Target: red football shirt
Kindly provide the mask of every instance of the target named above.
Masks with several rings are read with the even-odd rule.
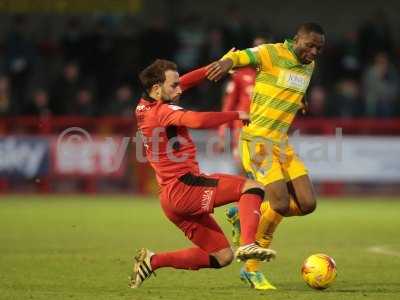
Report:
[[[256,74],[256,70],[251,67],[246,67],[236,70],[232,76],[226,87],[225,94],[223,101],[223,111],[228,111],[237,110],[249,112],[251,97],[255,82]]]
[[[235,111],[229,112],[198,112],[188,111],[174,104],[165,102],[157,101],[148,97],[143,97],[139,102],[136,108],[136,115],[139,129],[141,132],[145,148],[146,156],[156,173],[158,183],[162,186],[189,172],[196,174],[200,173],[198,163],[196,160],[196,147],[188,132],[188,128],[210,128],[218,126],[226,122],[235,120],[239,118],[239,114]],[[193,86],[206,77],[205,69],[203,68],[184,75],[180,79],[181,89],[185,90],[189,87]]]
[[[249,112],[250,108],[251,97],[253,89],[255,82],[256,74],[256,70],[251,67],[246,67],[235,70],[234,74],[231,77],[230,81],[227,83],[224,96],[222,102],[223,104],[222,111],[242,111]],[[220,136],[223,136],[227,128],[237,130],[242,127],[242,122],[232,122],[229,124],[225,124],[219,127],[219,132]],[[238,137],[233,137],[236,139]]]

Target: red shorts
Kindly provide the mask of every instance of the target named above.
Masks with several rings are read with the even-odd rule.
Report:
[[[214,211],[214,207],[218,207],[229,203],[238,201],[241,196],[241,192],[246,179],[242,177],[238,176],[224,174],[202,175],[196,175],[187,173],[163,188],[160,195],[161,205],[166,215],[176,226],[180,228],[191,241],[206,252],[211,253],[230,247],[229,243],[221,229],[214,219],[210,214]]]

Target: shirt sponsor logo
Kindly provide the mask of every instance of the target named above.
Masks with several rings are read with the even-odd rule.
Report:
[[[310,76],[305,75],[295,72],[287,70],[282,70],[284,71],[281,71],[278,78],[277,85],[284,88],[288,88],[301,92],[305,92],[308,86],[310,80]]]

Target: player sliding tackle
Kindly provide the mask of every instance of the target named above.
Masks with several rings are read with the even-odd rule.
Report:
[[[233,120],[241,120],[247,124],[249,118],[247,112],[195,112],[182,109],[178,104],[182,92],[202,81],[206,76],[207,68],[202,68],[187,74],[180,78],[175,63],[164,60],[157,60],[140,73],[139,77],[145,92],[136,109],[137,123],[143,137],[147,158],[155,171],[160,190],[160,204],[167,218],[179,228],[194,245],[194,247],[175,251],[154,253],[144,248],[139,250],[136,257],[130,284],[131,288],[137,288],[159,268],[170,267],[177,269],[197,270],[201,268],[221,268],[230,264],[234,256],[228,241],[223,232],[211,215],[215,207],[238,201],[240,210],[242,243],[234,255],[240,260],[254,259],[261,260],[269,260],[275,256],[275,251],[257,245],[254,241],[259,219],[259,209],[264,196],[263,187],[255,181],[236,176],[223,174],[205,175],[200,172],[196,156],[196,148],[188,132],[188,128],[212,128]]]
[[[313,72],[315,61],[323,49],[325,41],[325,35],[323,29],[317,24],[311,22],[300,25],[293,40],[287,40],[283,43],[265,44],[252,48],[240,51],[232,51],[226,55],[219,61],[212,64],[208,70],[208,79],[216,81],[226,74],[233,68],[252,66],[258,70],[252,95],[250,107],[250,115],[251,123],[242,130],[239,143],[239,153],[243,167],[248,177],[256,180],[264,186],[267,194],[268,202],[264,202],[261,207],[262,214],[257,232],[256,240],[259,245],[269,247],[272,241],[273,234],[283,217],[306,215],[314,211],[316,204],[316,200],[312,185],[306,168],[288,141],[287,132],[298,110],[304,106],[303,99]],[[256,260],[249,260],[241,271],[240,277],[256,289],[274,289],[260,271],[260,262]],[[230,220],[237,222],[238,218],[230,212]]]

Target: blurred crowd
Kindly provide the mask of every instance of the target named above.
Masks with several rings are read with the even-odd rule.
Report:
[[[52,22],[45,23],[48,28],[35,35],[30,28],[31,16],[14,15],[12,24],[0,41],[0,116],[31,115],[41,116],[58,115],[99,116],[105,115],[132,116],[132,110],[141,94],[141,88],[137,79],[137,73],[155,58],[164,58],[174,60],[182,73],[220,58],[225,52],[234,46],[239,49],[250,47],[255,36],[262,36],[272,42],[279,42],[286,38],[291,37],[291,33],[275,34],[264,24],[257,27],[248,23],[238,10],[232,8],[219,23],[206,22],[193,13],[171,23],[162,18],[155,18],[144,23],[132,18],[114,18],[108,15],[98,18],[89,24],[83,17],[63,17],[60,32],[56,34],[45,34],[51,31]],[[380,117],[384,118],[400,116],[399,42],[394,40],[392,31],[383,13],[376,13],[360,24],[356,24],[341,38],[331,39],[327,31],[327,46],[320,60],[307,96],[309,116],[344,117]],[[220,110],[224,82],[218,84],[207,83],[191,91],[183,97],[188,108],[200,110]]]

